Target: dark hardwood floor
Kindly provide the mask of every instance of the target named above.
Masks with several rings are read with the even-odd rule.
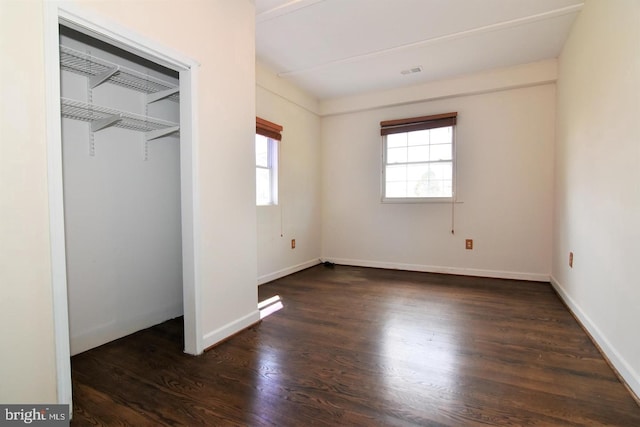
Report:
[[[260,300],[279,294],[285,308],[199,357],[182,354],[182,321],[175,319],[73,357],[72,366],[74,409],[73,425],[300,426],[486,426],[497,425],[524,426],[640,426],[640,408],[548,284],[337,266],[330,268],[318,266],[259,287]]]

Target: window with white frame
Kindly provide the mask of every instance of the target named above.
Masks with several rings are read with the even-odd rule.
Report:
[[[386,121],[381,122],[381,133],[383,141],[382,202],[451,201],[455,193],[455,129],[458,113],[447,113],[438,115]]]
[[[259,206],[278,205],[278,146],[281,136],[282,126],[276,124],[256,117],[255,153],[256,159],[256,204]]]

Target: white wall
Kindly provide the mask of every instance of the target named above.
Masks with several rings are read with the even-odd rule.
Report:
[[[88,122],[65,118],[62,122],[65,221],[70,341],[72,355],[86,350],[183,314],[182,301],[182,273],[180,191],[180,140],[175,134],[148,142],[148,160],[143,159],[144,133],[112,127],[94,133],[95,155],[89,156],[90,126]],[[179,103],[166,99],[147,105],[145,93],[105,83],[92,90],[93,104],[143,115],[146,109],[151,117],[179,123]],[[161,79],[178,86],[177,80],[81,41],[62,36],[62,45],[83,52],[89,51],[96,57]],[[63,70],[61,77],[61,96],[87,103],[89,95],[87,77]]]
[[[548,83],[555,83],[557,76],[557,59],[550,59],[536,62],[514,66],[494,69],[478,73],[467,75],[410,86],[361,94],[339,98],[321,100],[319,107],[321,115],[333,115],[411,103],[448,98],[456,96],[480,94],[501,90],[533,86]]]
[[[0,91],[3,95],[0,104],[0,334],[0,403],[48,403],[56,401],[56,372],[54,347],[47,183],[43,33],[43,7],[39,2],[0,1]]]
[[[210,344],[258,319],[256,279],[256,222],[254,164],[255,97],[254,32],[255,8],[252,1],[202,0],[179,1],[169,0],[135,2],[99,1],[81,1],[83,7],[100,17],[117,23],[199,62],[199,122],[197,127],[200,162],[198,166],[200,235],[201,327],[205,345]],[[1,184],[2,221],[0,282],[2,287],[0,322],[3,326],[0,354],[1,377],[0,402],[56,402],[55,354],[53,333],[48,212],[44,77],[43,1],[1,1],[0,28],[3,106],[0,122],[2,131]]]
[[[82,2],[87,8],[199,62],[199,143],[197,148],[200,160],[198,167],[200,232],[201,254],[199,273],[202,287],[200,298],[202,334],[206,347],[212,344],[258,319],[256,279],[256,225],[254,169],[255,107],[255,7],[252,1],[200,0],[179,1],[171,0],[156,1],[151,9],[147,2],[127,2],[125,9],[119,1],[94,2],[87,0]]]
[[[640,269],[638,244],[640,237],[640,130],[638,123],[640,112],[640,3],[635,0],[588,1],[575,22],[560,59],[558,87],[558,125],[557,130],[553,267],[553,283],[637,395],[640,395],[640,340],[637,335],[640,322]],[[568,267],[568,253],[574,252],[574,268]]]
[[[544,85],[388,107],[324,117],[322,125],[323,197],[323,258],[339,263],[415,270],[538,280],[548,280],[550,268],[553,174],[553,149],[555,118],[555,84]],[[455,235],[451,234],[452,204],[380,204],[381,143],[379,121],[458,111],[457,140],[457,198],[461,203],[455,205]],[[474,250],[465,250],[465,238],[474,238]]]
[[[257,206],[258,228],[258,283],[262,284],[318,263],[320,256],[321,205],[320,196],[320,117],[313,111],[317,110],[317,101],[295,87],[277,78],[273,72],[261,64],[257,64],[256,113],[259,117],[283,125],[283,138],[280,144],[279,173],[279,202],[277,206]],[[291,239],[296,239],[296,248],[291,250]]]

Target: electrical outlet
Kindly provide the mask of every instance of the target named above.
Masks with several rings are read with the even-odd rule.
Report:
[[[296,243],[295,239],[292,239],[291,242],[291,249],[295,249],[296,245]]]
[[[569,267],[572,268],[573,268],[573,260],[574,256],[573,252],[569,252]]]
[[[466,239],[465,242],[465,249],[469,250],[473,250],[473,239]]]

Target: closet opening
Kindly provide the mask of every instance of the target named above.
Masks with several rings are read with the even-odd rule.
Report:
[[[70,346],[72,356],[143,329],[183,315],[180,161],[180,106],[179,73],[75,30],[60,26],[60,45],[63,184]]]
[[[52,283],[58,402],[72,405],[70,356],[178,316],[184,315],[184,352],[195,355],[203,352],[198,313],[199,279],[197,260],[199,255],[197,198],[197,62],[125,28],[67,4],[52,2],[45,5],[45,46],[47,142]]]

